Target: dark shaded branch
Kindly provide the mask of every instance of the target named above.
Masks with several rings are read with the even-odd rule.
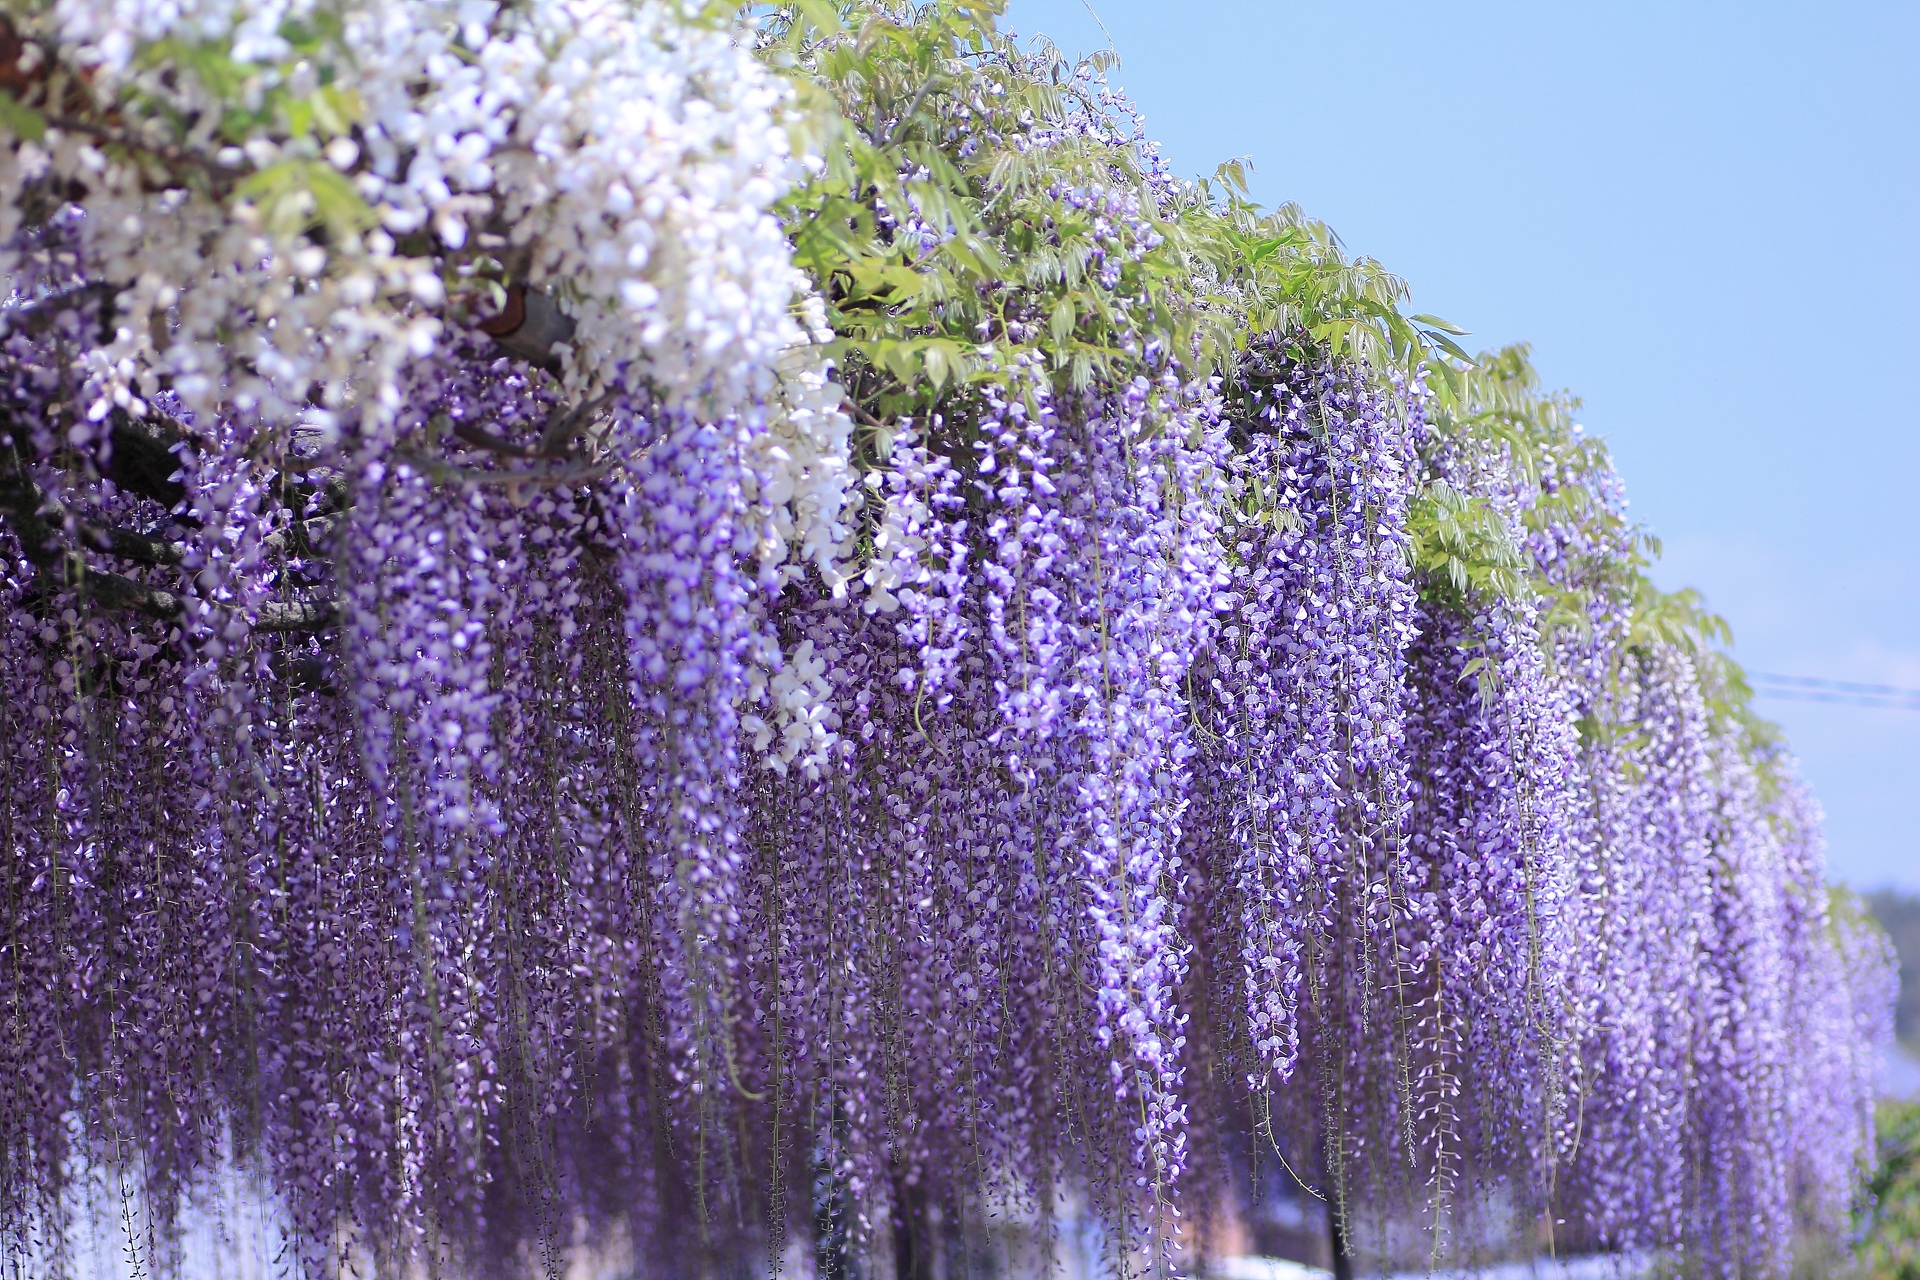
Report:
[[[127,122],[116,110],[108,109],[99,120],[83,119],[74,112],[98,112],[100,106],[82,86],[86,76],[61,79],[54,75],[62,66],[52,47],[25,38],[7,14],[0,14],[0,88],[37,111],[45,125],[129,150],[178,169],[187,168],[206,174],[215,197],[222,200],[248,175],[248,171],[223,164],[216,159],[171,144],[137,136],[126,129]],[[152,192],[166,188],[155,184],[142,171],[143,188]],[[23,60],[29,45],[37,45],[38,56],[29,63]]]
[[[42,515],[44,496],[37,485],[16,466],[13,450],[0,453],[0,502],[28,560],[44,571],[55,567],[64,556],[59,535]]]
[[[253,626],[255,632],[278,633],[324,630],[338,624],[341,610],[333,599],[320,599],[306,602],[269,602],[261,606]]]
[[[192,439],[185,426],[157,416],[138,418],[116,410],[111,420],[110,453],[103,473],[123,490],[153,499],[171,510],[186,498],[184,483],[176,478],[182,467],[175,447]]]
[[[311,518],[342,512],[352,505],[352,490],[346,475],[336,472],[317,484],[307,481],[290,482],[284,485],[285,496],[296,510],[308,512]]]
[[[183,608],[179,597],[171,592],[149,586],[118,574],[92,571],[78,552],[67,546],[63,537],[45,515],[49,505],[43,492],[17,463],[17,457],[9,450],[5,460],[12,465],[0,472],[0,503],[27,559],[39,569],[41,576],[52,588],[78,590],[110,609],[138,612],[162,619],[177,617]]]
[[[167,620],[178,618],[186,605],[177,592],[139,582],[120,574],[91,568],[77,549],[70,546],[47,514],[60,511],[18,464],[16,453],[0,453],[0,515],[14,532],[25,555],[51,589],[78,591],[105,608]],[[302,602],[268,602],[260,608],[253,630],[274,633],[321,630],[337,624],[340,610],[331,599]],[[124,530],[82,530],[83,539],[103,539],[111,550],[153,563],[176,563],[185,550],[178,545]]]
[[[187,555],[187,544],[124,528],[83,525],[78,530],[80,542],[93,551],[147,565],[168,566],[182,564]],[[262,546],[270,554],[316,555],[320,553],[319,545],[331,535],[339,523],[338,516],[322,516],[284,526],[263,539]]]
[[[285,685],[294,690],[316,692],[330,696],[338,694],[332,677],[333,663],[325,652],[303,652],[297,649],[281,648],[269,656],[269,667]]]
[[[538,452],[541,457],[556,459],[565,457],[575,436],[587,423],[613,400],[612,392],[581,403],[573,409],[555,414],[544,429]]]
[[[150,565],[177,565],[185,559],[186,548],[184,544],[116,527],[102,528],[84,525],[80,531],[81,540],[93,550]]]
[[[557,372],[561,365],[553,350],[556,345],[572,340],[576,323],[561,310],[550,295],[515,285],[507,289],[507,300],[501,311],[478,325],[481,331],[487,333],[502,350],[535,366]]]
[[[96,320],[104,338],[111,335],[111,311],[105,304],[117,295],[120,286],[105,282],[92,282],[29,301],[10,309],[4,317],[5,327],[38,337],[54,327],[62,314],[81,311],[88,303],[100,303],[100,313]]]
[[[522,445],[495,435],[472,423],[456,423],[451,426],[450,434],[468,445],[505,457],[527,460],[562,460],[568,457],[577,436],[596,416],[613,402],[614,394],[606,393],[573,406],[555,409],[543,427],[539,443],[534,446]]]
[[[55,579],[58,586],[79,591],[104,607],[118,612],[136,612],[161,620],[171,620],[180,616],[184,609],[184,602],[175,592],[141,583],[116,573],[91,569],[79,563],[77,574],[70,571],[80,557],[68,556],[66,574]]]
[[[582,457],[529,467],[496,471],[484,471],[460,466],[402,450],[396,455],[437,481],[468,487],[538,488],[583,483],[602,478],[616,465],[617,459],[610,454],[599,458]]]
[[[513,458],[530,459],[541,456],[538,450],[499,438],[470,423],[458,423],[452,427],[451,434],[464,443],[486,451]]]
[[[340,523],[340,517],[336,515],[324,515],[293,523],[268,535],[263,541],[263,547],[270,553],[288,553],[302,556],[320,554],[319,544],[331,536]]]
[[[223,202],[248,175],[247,171],[229,167],[212,158],[178,147],[145,139],[108,125],[51,112],[42,114],[47,128],[74,133],[160,161],[174,170],[191,169],[207,176],[213,198]],[[156,184],[151,181],[142,181],[143,189],[152,192],[168,190],[173,183]]]

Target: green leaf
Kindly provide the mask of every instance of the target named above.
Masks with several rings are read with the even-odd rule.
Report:
[[[288,133],[294,139],[306,138],[312,131],[314,110],[311,97],[299,99],[288,99],[282,102],[281,107]]]
[[[1443,333],[1455,336],[1469,336],[1469,331],[1455,325],[1441,318],[1428,314],[1421,313],[1408,317],[1412,322],[1438,330]]]
[[[1248,193],[1247,164],[1244,158],[1236,158],[1224,162],[1217,166],[1213,178],[1230,192],[1243,196]]]
[[[311,99],[314,120],[322,134],[330,137],[347,135],[364,116],[364,104],[357,90],[336,85],[327,85],[316,90]]]
[[[1471,363],[1472,357],[1458,344],[1445,334],[1437,331],[1423,331],[1423,336],[1427,341],[1455,359],[1465,363]]]
[[[1055,345],[1064,345],[1072,335],[1076,324],[1076,311],[1074,301],[1070,296],[1057,302],[1050,313],[1049,330]]]
[[[171,67],[185,70],[194,76],[216,100],[226,104],[236,104],[254,69],[231,58],[229,45],[218,42],[198,42],[168,37],[149,45],[141,53],[137,62],[144,67]]]
[[[936,391],[943,387],[952,372],[952,366],[948,352],[940,343],[933,343],[924,350],[922,363],[925,375]]]
[[[880,364],[902,383],[910,383],[915,380],[920,368],[920,359],[911,342],[892,342],[882,344],[880,351]]]
[[[309,56],[319,52],[330,44],[337,44],[343,33],[343,25],[339,15],[323,8],[316,8],[299,19],[290,18],[281,24],[277,33],[298,53]]]
[[[792,9],[810,30],[809,34],[819,37],[828,37],[843,34],[845,27],[837,8],[830,0],[790,0]]]
[[[346,177],[321,160],[294,159],[283,161],[248,177],[236,189],[236,196],[252,201],[260,208],[268,230],[282,238],[302,233],[316,226],[324,227],[331,237],[338,238],[367,231],[377,224],[376,216]]]
[[[46,122],[39,112],[18,100],[5,90],[0,89],[0,127],[23,141],[37,143],[43,140],[47,129]]]

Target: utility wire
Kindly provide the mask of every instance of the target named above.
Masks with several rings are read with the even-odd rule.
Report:
[[[1765,688],[1754,689],[1756,696],[1785,700],[1807,701],[1837,705],[1898,710],[1920,711],[1920,701],[1881,700],[1815,691]]]
[[[1888,685],[1748,671],[1747,676],[1757,695],[1782,699],[1887,709],[1920,711],[1920,690]]]
[[[1749,678],[1760,681],[1820,689],[1828,689],[1849,692],[1916,698],[1920,698],[1920,689],[1811,677],[1779,675],[1761,672],[1748,672]]]

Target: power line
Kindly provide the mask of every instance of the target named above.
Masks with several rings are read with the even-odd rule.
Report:
[[[1883,700],[1817,691],[1763,688],[1755,689],[1756,696],[1778,699],[1823,703],[1837,705],[1899,710],[1920,711],[1920,701]]]
[[[1791,676],[1760,672],[1748,672],[1749,680],[1848,692],[1916,698],[1920,698],[1920,689],[1813,677]]]
[[[1747,676],[1757,695],[1781,699],[1885,709],[1920,711],[1920,690],[1888,685],[1748,671]]]

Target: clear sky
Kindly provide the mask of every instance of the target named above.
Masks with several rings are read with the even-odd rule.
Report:
[[[1697,585],[1734,627],[1737,656],[1750,670],[1920,688],[1920,95],[1920,3],[1445,3],[1368,0],[1091,0],[1098,22],[1082,0],[1012,0],[1008,23],[1023,36],[1046,34],[1070,56],[1112,44],[1123,60],[1110,78],[1130,93],[1176,171],[1196,176],[1232,156],[1251,160],[1254,196],[1269,204],[1292,200],[1333,227],[1351,253],[1375,257],[1412,284],[1414,306],[1472,329],[1469,348],[1529,340],[1544,380],[1581,396],[1587,428],[1609,439],[1637,516],[1665,541],[1662,586]],[[1830,873],[1859,887],[1920,887],[1920,713],[1762,698],[1761,710],[1783,725],[1827,811]]]

